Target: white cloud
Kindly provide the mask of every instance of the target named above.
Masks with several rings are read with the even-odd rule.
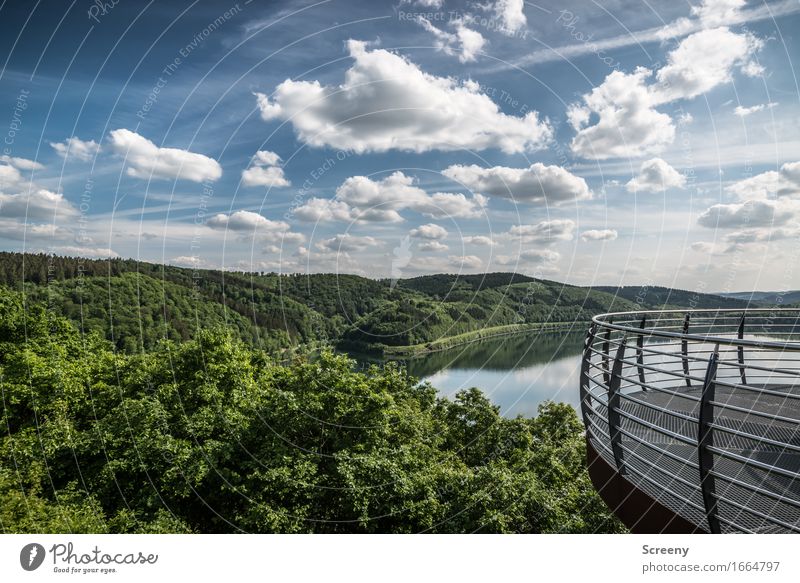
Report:
[[[675,128],[669,115],[658,112],[655,108],[657,102],[645,82],[652,74],[650,70],[640,67],[630,74],[615,71],[608,75],[602,84],[583,96],[582,103],[572,105],[568,111],[569,121],[577,132],[571,143],[571,149],[577,155],[584,158],[601,160],[610,158],[635,157],[645,154],[659,152],[674,141]],[[592,114],[597,115],[597,122],[590,123]]]
[[[325,199],[315,197],[310,199],[304,204],[294,210],[294,216],[303,221],[312,222],[349,221],[353,220],[352,210],[348,204],[344,202],[335,200]],[[399,214],[397,219],[402,220]]]
[[[494,14],[501,24],[499,30],[505,34],[512,35],[526,26],[527,22],[526,17],[523,10],[524,6],[524,0],[496,0],[493,7]]]
[[[478,269],[482,267],[483,261],[478,257],[474,255],[457,256],[453,255],[448,256],[448,262],[450,266],[460,269]]]
[[[719,252],[719,247],[713,243],[704,241],[693,242],[690,246],[692,250],[700,253],[711,254],[715,254]]]
[[[435,36],[437,49],[448,55],[457,56],[461,63],[476,61],[477,55],[482,51],[486,41],[480,33],[465,26],[461,19],[451,20],[450,24],[456,32],[450,33],[438,28],[423,16],[419,16],[417,21],[429,32]]]
[[[338,234],[335,236],[317,243],[317,248],[324,251],[328,251],[336,253],[341,252],[354,252],[363,251],[372,247],[380,246],[381,241],[372,237],[366,236],[356,236],[348,234]]]
[[[754,76],[763,72],[754,58],[764,42],[749,33],[737,34],[724,27],[701,30],[685,38],[667,56],[667,63],[656,72],[654,83],[647,83],[653,72],[640,66],[631,74],[615,71],[609,74],[602,84],[583,96],[581,102],[571,105],[567,113],[569,122],[577,132],[571,143],[571,149],[576,155],[589,159],[603,159],[641,156],[660,152],[674,141],[675,127],[670,116],[657,110],[658,106],[680,99],[689,99],[705,93],[720,85],[731,81],[733,72],[737,68],[746,75]]]
[[[786,224],[795,217],[798,211],[798,202],[788,199],[778,200],[751,200],[740,203],[720,204],[713,205],[701,214],[697,220],[700,225],[710,228],[733,229],[768,227],[780,226]]]
[[[24,188],[25,180],[17,167],[9,164],[0,165],[0,189],[5,190],[16,190]]]
[[[495,245],[496,243],[489,237],[481,235],[477,235],[475,236],[466,236],[462,238],[464,243],[479,246],[483,246],[490,247]]]
[[[86,141],[74,136],[60,143],[54,142],[50,142],[51,147],[63,158],[70,156],[82,161],[89,161],[100,151],[100,145],[93,140]]]
[[[800,195],[800,162],[790,162],[782,165],[779,171],[768,171],[736,182],[726,187],[727,191],[735,195],[741,200],[749,200],[766,199],[773,196],[786,197],[796,197]]]
[[[403,220],[398,211],[408,209],[433,218],[455,217],[460,218],[475,218],[482,215],[486,202],[485,197],[475,194],[471,198],[459,193],[438,192],[431,194],[417,186],[415,178],[398,171],[380,180],[376,180],[363,176],[348,177],[336,190],[336,199],[338,205],[334,207],[342,216],[346,211],[351,220],[358,220],[362,222],[398,222]],[[303,205],[301,215],[311,215],[311,209],[305,209]],[[334,218],[334,213],[315,213],[330,218]],[[319,208],[324,207],[323,203],[313,203]]]
[[[745,0],[706,0],[699,5],[691,7],[691,14],[694,18],[682,17],[673,22],[666,25],[656,33],[659,39],[665,40],[707,28],[712,28],[741,22],[744,17],[741,10],[745,4]]]
[[[433,223],[428,223],[411,230],[409,233],[412,237],[433,240],[440,240],[446,238],[449,232],[445,228]]]
[[[626,189],[630,192],[646,191],[653,192],[664,191],[671,188],[683,188],[686,182],[686,178],[661,158],[653,158],[642,163],[640,170],[639,175],[630,180],[626,185]]]
[[[512,226],[506,235],[512,238],[517,238],[524,243],[543,243],[547,244],[554,243],[558,241],[567,241],[572,240],[575,228],[574,220],[555,219],[553,220],[547,220],[531,225],[516,225]]]
[[[418,245],[418,250],[425,252],[443,252],[448,250],[450,248],[445,244],[435,240],[433,241],[426,241]]]
[[[44,168],[44,165],[35,161],[18,157],[12,157],[8,155],[0,155],[0,161],[20,170],[40,170]],[[3,186],[2,182],[0,182],[0,188],[4,187]]]
[[[0,193],[0,218],[16,218],[30,220],[42,220],[51,221],[61,218],[75,217],[79,213],[61,194],[44,189],[37,189],[29,192],[26,190],[22,192],[13,194]]]
[[[656,77],[657,82],[653,89],[656,99],[660,104],[680,99],[688,99],[705,93],[717,86],[731,81],[734,68],[738,67],[742,72],[750,76],[754,76],[762,72],[758,66],[754,64],[753,57],[763,46],[763,42],[749,33],[737,34],[724,27],[699,31],[682,40],[676,49],[668,54],[666,65],[657,71]]]
[[[734,110],[734,114],[740,117],[744,117],[752,114],[758,112],[762,111],[766,109],[771,109],[779,104],[776,102],[770,102],[763,104],[759,104],[752,106],[748,107],[736,106]]]
[[[618,235],[617,231],[613,229],[605,229],[601,230],[588,230],[581,233],[581,239],[584,241],[611,241],[617,239]]]
[[[74,246],[57,246],[51,248],[50,252],[61,255],[90,258],[112,258],[119,257],[118,253],[109,248]]]
[[[113,149],[117,154],[124,157],[126,162],[128,175],[139,178],[185,179],[195,182],[202,182],[206,180],[215,181],[221,177],[222,169],[217,161],[204,155],[174,148],[162,148],[157,146],[151,141],[136,133],[126,129],[118,129],[110,132],[110,142]]]
[[[550,249],[528,249],[521,252],[519,257],[521,261],[531,262],[530,261],[536,262],[537,261],[545,263],[557,263],[560,259],[560,254],[557,252]]]
[[[429,75],[403,57],[383,49],[369,50],[365,42],[350,40],[347,45],[355,63],[346,71],[344,81],[338,86],[323,85],[316,81],[295,81],[288,79],[277,87],[272,98],[262,93],[255,94],[262,118],[268,120],[279,118],[291,122],[300,140],[317,147],[328,146],[358,152],[400,150],[419,152],[434,150],[452,151],[464,149],[481,150],[495,147],[509,154],[539,149],[551,140],[552,130],[547,122],[542,122],[535,111],[520,117],[504,114],[488,96],[481,92],[477,83]]]
[[[279,165],[281,158],[274,152],[263,150],[256,153],[252,160],[250,167],[242,172],[242,185],[247,186],[287,187],[291,185],[290,181],[285,177],[283,169]]]
[[[52,223],[40,224],[30,223],[24,220],[12,219],[6,219],[0,216],[0,238],[4,239],[19,240],[24,240],[65,239],[71,236],[72,232],[68,229],[56,225]]]
[[[521,202],[556,204],[592,198],[592,195],[585,180],[572,174],[559,166],[547,166],[537,162],[526,168],[511,168],[500,166],[485,168],[475,165],[466,166],[454,165],[447,168],[441,174],[458,182],[473,191],[498,197],[508,198]]]
[[[254,237],[265,242],[303,242],[306,238],[301,234],[291,232],[289,224],[283,221],[273,221],[255,212],[240,210],[229,215],[222,213],[213,216],[205,223],[210,229],[235,232],[243,238]]]

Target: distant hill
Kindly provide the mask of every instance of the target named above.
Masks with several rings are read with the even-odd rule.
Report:
[[[387,347],[427,346],[455,336],[466,337],[489,328],[514,331],[535,325],[582,322],[601,312],[659,308],[663,306],[745,308],[746,300],[656,287],[579,287],[513,273],[493,273],[477,275],[440,274],[404,279],[392,286],[390,281],[338,274],[287,275],[199,270],[120,259],[100,260],[0,252],[0,293],[25,293],[28,300],[45,303],[50,309],[67,317],[82,331],[99,333],[124,353],[148,350],[162,339],[181,341],[196,338],[201,330],[224,325],[248,343],[274,353],[326,343],[359,350],[382,351]]]
[[[749,302],[756,305],[766,306],[794,304],[800,303],[800,290],[789,290],[791,291],[777,292],[772,291],[764,292],[724,292],[716,294],[723,297],[737,299]]]
[[[728,296],[675,289],[657,286],[596,286],[592,288],[632,301],[642,306],[650,306],[654,308],[679,308],[712,309],[716,308],[729,309],[748,308],[748,302],[744,299]]]

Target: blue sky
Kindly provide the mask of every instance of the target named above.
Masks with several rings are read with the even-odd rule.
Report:
[[[404,2],[203,2],[99,3],[78,1],[55,8],[47,3],[5,2],[0,7],[1,68],[0,248],[97,257],[112,255],[180,265],[264,271],[358,273],[375,277],[401,277],[440,272],[517,271],[575,284],[658,284],[702,291],[797,288],[800,227],[800,111],[794,65],[800,27],[800,4],[794,1],[554,2],[421,0]]]

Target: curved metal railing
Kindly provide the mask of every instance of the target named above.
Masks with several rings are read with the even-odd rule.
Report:
[[[623,477],[648,496],[701,529],[712,532],[800,532],[800,309],[688,310],[625,312],[594,317],[584,347],[580,385],[582,414],[590,445]]]

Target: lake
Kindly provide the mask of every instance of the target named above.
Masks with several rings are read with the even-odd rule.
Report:
[[[429,382],[445,396],[451,396],[460,390],[472,387],[479,387],[491,401],[500,406],[502,415],[508,417],[537,415],[537,405],[546,400],[565,402],[579,409],[579,370],[584,337],[583,333],[554,333],[550,332],[508,336],[488,339],[403,361],[412,375]]]

